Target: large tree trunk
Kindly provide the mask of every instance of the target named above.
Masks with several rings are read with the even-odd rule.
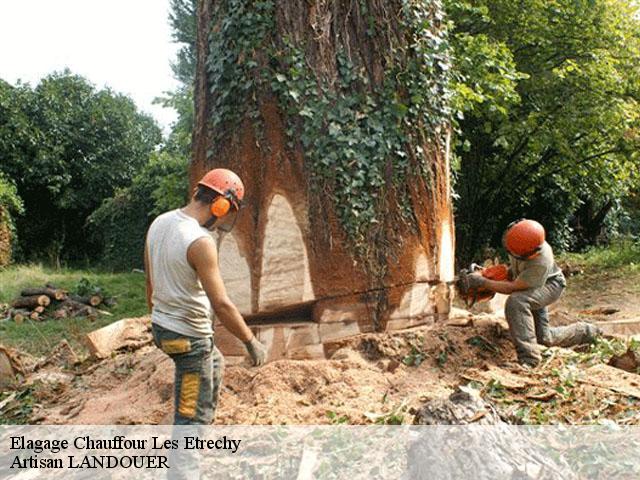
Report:
[[[447,120],[447,52],[439,1],[406,3],[401,1],[295,0],[284,2],[237,0],[200,0],[198,11],[198,29],[194,155],[190,173],[192,185],[210,168],[227,167],[237,172],[245,182],[248,200],[234,231],[220,240],[220,263],[230,295],[244,314],[276,319],[281,313],[314,321],[322,343],[358,332],[398,328],[427,323],[448,313],[454,270],[454,240],[449,178],[449,130]]]

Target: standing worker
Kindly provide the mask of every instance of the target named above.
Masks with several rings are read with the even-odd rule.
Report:
[[[244,196],[244,186],[239,177],[228,169],[215,169],[208,172],[199,182],[192,198],[186,207],[164,213],[155,219],[148,230],[145,249],[145,259],[147,302],[152,314],[152,331],[155,344],[173,359],[175,366],[175,402],[174,425],[212,424],[222,381],[223,357],[214,344],[212,308],[223,325],[246,346],[255,366],[265,363],[266,349],[254,336],[236,307],[228,297],[219,269],[217,247],[209,231],[234,224]]]
[[[509,295],[505,308],[505,314],[516,350],[519,363],[531,367],[537,366],[541,360],[540,345],[568,347],[593,341],[599,333],[599,329],[591,324],[580,322],[562,327],[550,327],[547,307],[559,299],[566,286],[566,281],[562,271],[555,262],[552,249],[545,239],[545,228],[534,220],[522,219],[510,224],[503,236],[503,244],[509,255],[510,263],[508,279],[504,281],[491,280],[476,272],[468,274],[467,281],[470,289],[480,289]]]

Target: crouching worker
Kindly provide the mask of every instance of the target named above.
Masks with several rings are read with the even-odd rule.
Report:
[[[175,402],[174,425],[212,424],[219,395],[223,366],[223,356],[214,345],[212,308],[224,327],[244,343],[255,365],[264,364],[267,350],[254,336],[236,307],[229,299],[219,269],[217,247],[209,232],[217,228],[229,231],[235,222],[244,194],[244,186],[237,174],[225,169],[213,169],[201,179],[189,204],[183,208],[167,212],[156,218],[148,230],[145,249],[147,301],[152,313],[152,331],[155,344],[172,359],[175,365]]]
[[[505,308],[505,314],[516,350],[519,363],[532,367],[538,365],[541,359],[540,345],[568,347],[593,341],[599,333],[599,329],[591,324],[581,322],[561,327],[550,327],[547,307],[559,299],[566,285],[565,277],[555,262],[552,249],[545,239],[545,231],[542,225],[533,220],[523,219],[512,223],[507,229],[503,237],[503,244],[509,255],[510,263],[508,279],[504,281],[489,280],[480,273],[469,273],[468,278],[469,288],[486,290],[509,295]]]

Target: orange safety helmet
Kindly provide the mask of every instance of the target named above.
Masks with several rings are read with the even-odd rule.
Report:
[[[538,253],[545,241],[545,230],[543,226],[536,221],[527,219],[520,219],[510,224],[505,232],[503,239],[503,244],[510,254],[520,259],[527,259]]]
[[[206,173],[197,184],[207,187],[222,195],[212,203],[211,208],[212,214],[218,217],[221,217],[227,214],[232,204],[238,211],[241,206],[245,191],[243,183],[237,174],[230,170],[221,168],[217,168]]]

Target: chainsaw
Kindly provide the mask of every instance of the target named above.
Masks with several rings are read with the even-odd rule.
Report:
[[[473,262],[468,269],[460,269],[456,283],[456,288],[461,298],[464,299],[467,308],[471,308],[476,303],[490,300],[495,296],[495,292],[489,290],[484,288],[469,288],[468,275],[471,273],[478,272],[484,277],[490,280],[499,281],[504,281],[508,280],[509,274],[508,266],[504,264],[499,264],[483,268]]]

